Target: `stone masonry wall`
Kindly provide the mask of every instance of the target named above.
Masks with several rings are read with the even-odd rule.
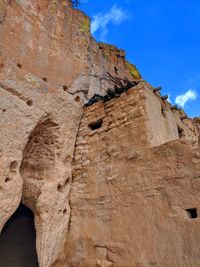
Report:
[[[57,266],[61,266],[65,263],[70,266],[115,266],[146,267],[155,266],[175,267],[198,266],[200,252],[198,245],[199,239],[199,218],[192,218],[189,209],[196,209],[198,217],[200,208],[199,203],[200,152],[199,147],[194,148],[193,144],[185,136],[152,149],[147,135],[148,117],[145,111],[145,90],[131,88],[125,95],[106,103],[98,103],[84,110],[77,138],[73,168],[73,180],[70,199],[71,214],[69,236],[65,246],[63,262],[59,262]],[[98,121],[102,118],[102,126],[95,130],[90,129],[91,123]]]

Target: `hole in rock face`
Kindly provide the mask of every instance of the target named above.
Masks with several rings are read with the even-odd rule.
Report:
[[[22,64],[18,63],[17,62],[17,66],[18,68],[22,68]]]
[[[179,134],[179,138],[181,138],[185,136],[183,128],[182,128],[179,126],[177,126],[178,134]]]
[[[8,177],[5,179],[5,183],[7,183],[12,180]]]
[[[45,77],[44,77],[41,79],[45,82],[48,82],[48,79]]]
[[[88,126],[89,126],[91,130],[95,130],[101,128],[102,127],[103,121],[104,120],[100,119],[96,121],[89,124]]]
[[[63,88],[64,91],[67,91],[68,90],[68,86],[64,85]]]
[[[67,209],[64,209],[63,212],[63,214],[66,214],[67,213]]]
[[[0,267],[39,267],[38,262],[36,251],[36,235],[34,225],[34,216],[31,210],[24,205],[22,203],[6,224],[3,229],[0,236]]]
[[[29,100],[26,102],[28,106],[32,106],[33,105],[33,101],[31,100]]]
[[[114,70],[116,75],[118,75],[118,69],[115,65]]]
[[[63,187],[60,183],[57,187],[57,189],[59,192],[63,192]]]
[[[197,209],[195,208],[189,208],[191,209],[186,209],[187,217],[191,219],[195,219],[198,218]]]
[[[76,96],[75,99],[76,102],[80,102],[80,96]]]
[[[161,106],[161,113],[164,118],[166,117],[166,112],[163,106]]]
[[[63,185],[59,184],[57,187],[57,190],[62,193],[64,192],[65,188],[67,185],[70,179],[71,178],[67,178],[64,184]]]

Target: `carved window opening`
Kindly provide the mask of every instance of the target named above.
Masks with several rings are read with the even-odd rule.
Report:
[[[195,208],[189,208],[191,209],[186,209],[186,213],[188,218],[193,219],[194,219],[198,218],[197,209]]]
[[[36,250],[36,234],[34,224],[34,215],[31,210],[21,203],[18,208],[5,225],[1,233],[0,238],[0,266],[5,267],[9,267],[13,266],[18,267],[28,267],[26,266],[34,267],[38,267],[38,260]]]
[[[100,119],[96,121],[91,123],[88,125],[91,130],[95,130],[101,128],[103,123],[103,121],[104,120]]]

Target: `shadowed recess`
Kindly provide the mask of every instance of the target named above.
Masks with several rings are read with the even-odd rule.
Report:
[[[0,238],[0,266],[5,267],[39,267],[38,262],[36,250],[36,234],[34,226],[34,216],[31,210],[26,207],[25,205],[21,204],[14,214],[12,216],[5,225],[1,233]]]
[[[20,172],[23,178],[30,179],[40,180],[47,179],[51,179],[53,175],[52,169],[54,168],[55,164],[55,151],[60,148],[58,140],[58,125],[53,122],[49,119],[48,119],[38,124],[32,132],[29,137],[29,139],[24,151],[23,156],[22,164],[20,168]]]

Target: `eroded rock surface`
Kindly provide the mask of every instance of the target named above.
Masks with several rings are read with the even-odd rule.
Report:
[[[0,138],[0,231],[16,210],[21,202],[33,211],[35,220],[37,253],[40,267],[95,266],[136,266],[195,267],[199,265],[199,197],[200,159],[199,138],[200,134],[199,119],[189,119],[183,111],[173,107],[141,77],[135,66],[126,61],[125,52],[111,45],[95,42],[90,33],[90,19],[80,11],[71,7],[70,1],[52,0],[0,0]],[[95,94],[106,96],[108,88],[117,90],[122,82],[137,81],[136,85],[108,101],[96,103],[88,107],[84,106]]]

